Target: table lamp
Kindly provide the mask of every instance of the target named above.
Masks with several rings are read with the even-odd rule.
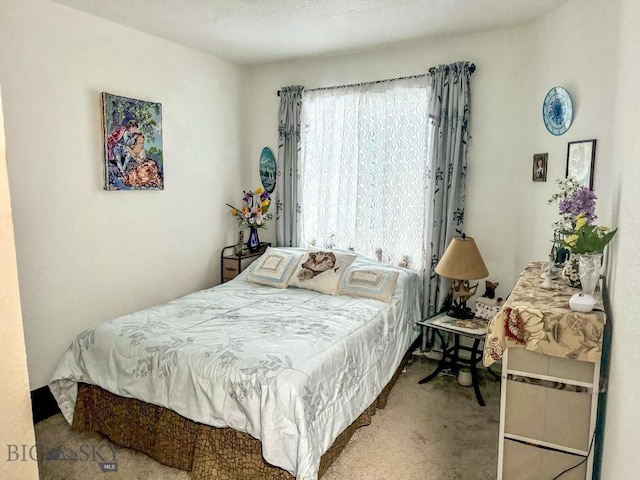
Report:
[[[487,277],[489,273],[473,238],[463,235],[453,238],[435,269],[436,274],[451,279],[452,295],[452,308],[447,312],[449,316],[460,319],[469,319],[474,317],[474,313],[466,304],[467,300],[473,296],[476,292],[478,284],[471,286],[469,281]]]

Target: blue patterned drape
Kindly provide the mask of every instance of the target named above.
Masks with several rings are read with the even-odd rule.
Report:
[[[427,193],[432,202],[428,212],[427,228],[425,232],[425,243],[430,252],[426,253],[432,263],[425,269],[424,282],[424,312],[431,315],[441,310],[448,291],[449,282],[435,273],[435,268],[449,243],[456,234],[456,229],[462,230],[466,189],[467,151],[469,137],[470,99],[470,78],[476,66],[471,63],[464,61],[430,68],[427,75],[432,87],[432,92],[429,102],[429,123],[428,127],[429,145],[427,164],[429,182]]]
[[[280,101],[278,117],[278,128],[279,138],[277,168],[276,205],[276,246],[298,246],[298,219],[299,215],[298,190],[298,161],[300,149],[300,117],[303,86],[288,86],[280,89]]]

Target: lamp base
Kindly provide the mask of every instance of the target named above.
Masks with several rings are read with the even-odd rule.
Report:
[[[445,313],[449,316],[458,319],[470,319],[474,318],[475,314],[470,308],[465,305],[464,306],[460,305],[455,305]]]

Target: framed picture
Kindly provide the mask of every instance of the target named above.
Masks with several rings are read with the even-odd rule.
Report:
[[[104,155],[104,190],[164,190],[164,180],[162,130],[162,113],[161,104],[118,96],[102,92],[103,111]]]
[[[586,140],[571,142],[568,143],[568,147],[566,171],[566,177],[575,179],[579,185],[588,187],[593,190],[594,176],[594,170],[596,146],[596,139]]]
[[[547,176],[547,165],[548,153],[542,153],[533,155],[532,178],[534,182],[546,182]]]

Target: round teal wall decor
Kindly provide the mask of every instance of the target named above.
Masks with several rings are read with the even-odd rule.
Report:
[[[276,163],[275,158],[270,148],[264,147],[261,153],[259,164],[259,169],[261,181],[264,188],[267,192],[272,193],[276,186]]]
[[[545,125],[548,131],[552,134],[558,136],[564,134],[569,128],[572,122],[573,116],[573,106],[571,97],[568,91],[559,85],[550,89],[543,102],[542,114]]]

